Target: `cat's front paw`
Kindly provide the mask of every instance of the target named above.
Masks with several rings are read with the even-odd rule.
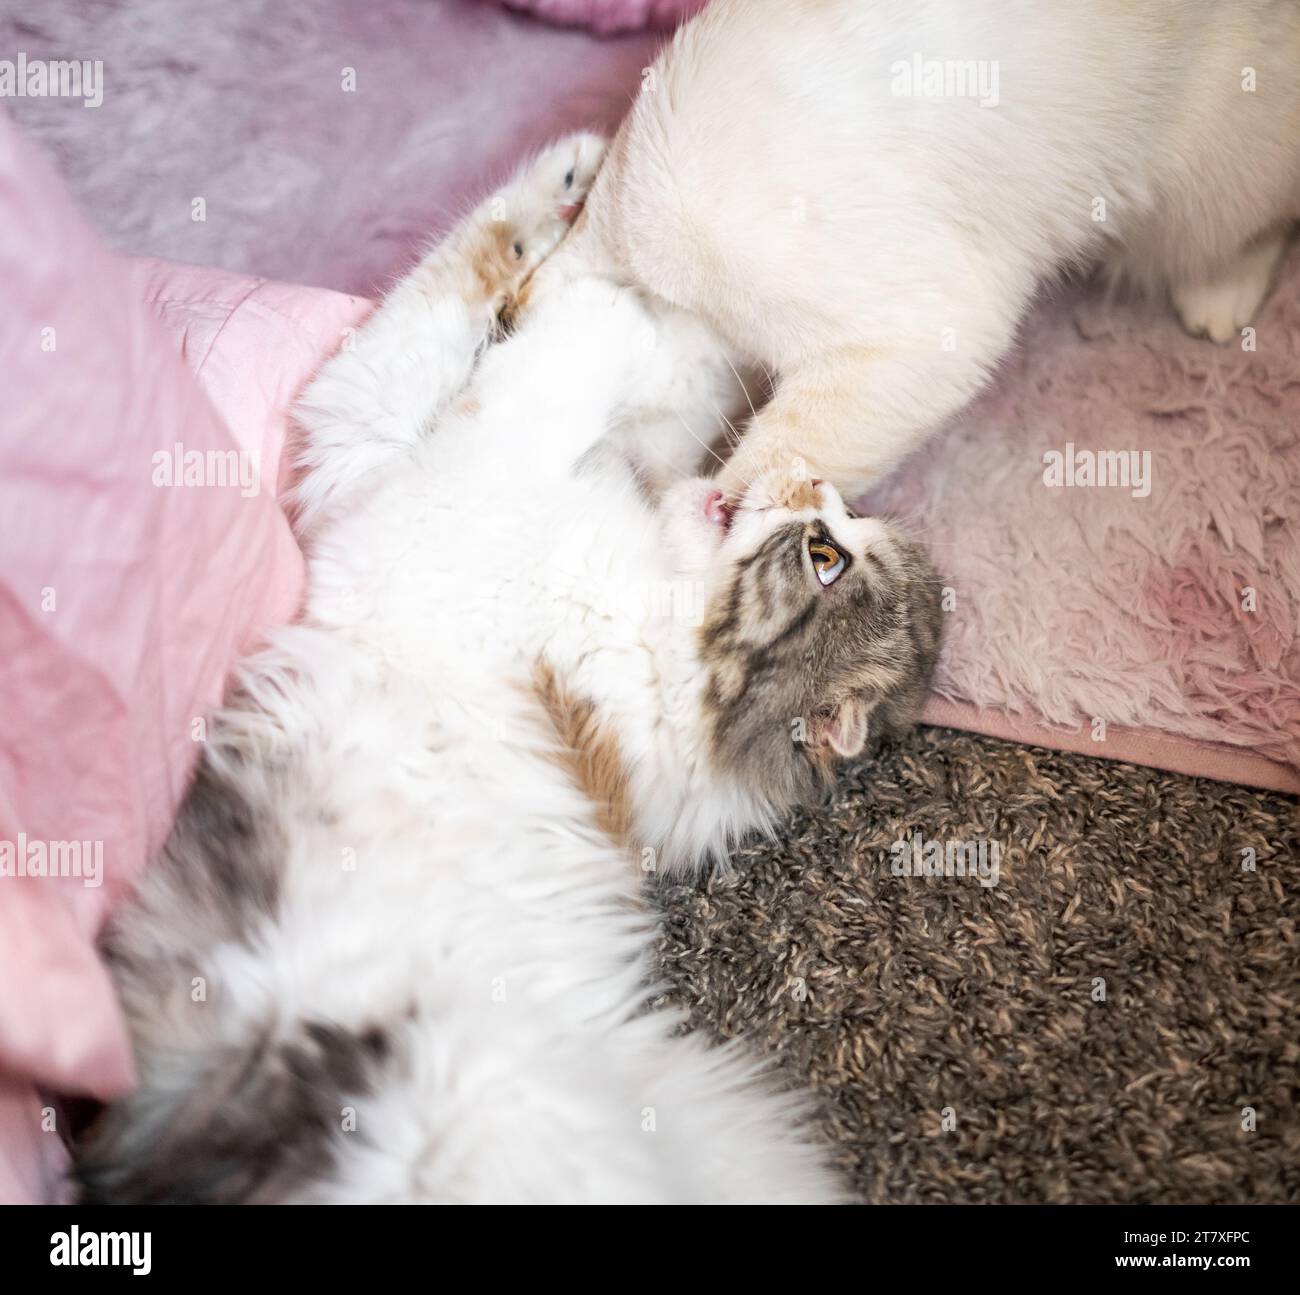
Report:
[[[475,269],[489,295],[498,303],[498,315],[507,325],[521,289],[538,265],[553,251],[577,217],[605,154],[606,140],[591,132],[578,132],[555,142],[521,167],[510,182],[488,200],[488,237]]]
[[[782,508],[794,512],[816,506],[817,492],[820,481],[804,459],[776,449],[765,449],[756,436],[742,438],[718,476],[718,485],[728,497],[738,501],[741,497],[762,498],[764,507]]]
[[[768,499],[768,506],[797,513],[810,508],[815,509],[820,506],[822,481],[810,475],[805,464],[799,461],[793,464],[775,467],[756,479],[754,494]]]

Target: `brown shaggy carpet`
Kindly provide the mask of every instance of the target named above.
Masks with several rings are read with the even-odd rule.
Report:
[[[839,1159],[865,1200],[884,1202],[1220,1203],[1300,1201],[1300,875],[1300,815],[1292,798],[936,729],[922,729],[846,773],[828,807],[800,815],[776,841],[742,849],[732,874],[662,886],[662,972],[696,1028],[773,1053],[791,1082],[812,1088]],[[917,831],[925,841],[998,843],[1000,883],[988,888],[971,878],[894,876],[890,846]]]

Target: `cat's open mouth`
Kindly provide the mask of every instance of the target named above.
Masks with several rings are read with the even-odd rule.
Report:
[[[728,502],[722,490],[715,490],[706,497],[703,510],[705,516],[708,521],[719,528],[724,534],[728,532],[731,526],[734,515],[734,505]]]

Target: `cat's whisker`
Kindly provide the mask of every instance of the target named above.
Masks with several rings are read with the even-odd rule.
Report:
[[[692,430],[678,409],[673,412],[685,429],[720,465],[726,467],[726,461],[719,456],[716,452]]]
[[[682,474],[676,458],[670,449],[660,446],[654,442],[648,442],[639,445],[640,453],[652,452],[655,459],[669,469],[671,475],[675,478]]]
[[[751,411],[751,416],[757,418],[757,411],[742,378],[729,356],[724,356],[728,365],[736,379],[743,393]]]
[[[729,430],[731,435],[728,439],[734,451],[743,449],[756,472],[760,466],[745,442],[745,437],[731,422],[722,411],[720,407],[715,406],[715,411],[717,415]],[[745,483],[747,487],[752,486],[754,479],[746,479]],[[739,381],[739,375],[728,360],[729,365]],[[756,415],[751,402],[751,411]],[[744,386],[742,381],[742,391]],[[735,456],[733,452],[733,461]]]
[[[718,407],[716,413],[727,429],[725,435],[727,435],[730,443],[734,446],[738,447],[742,441],[742,434]]]
[[[730,423],[719,409],[718,414],[731,430],[735,437],[734,446],[739,450],[743,449],[752,466],[757,470],[759,465],[752,452],[747,446],[745,436]]]

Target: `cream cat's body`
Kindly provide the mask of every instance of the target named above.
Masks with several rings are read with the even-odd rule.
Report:
[[[1146,286],[1168,286],[1187,327],[1225,342],[1250,322],[1269,285],[1290,222],[1300,215],[1300,6],[1285,0],[850,0],[714,0],[649,70],[577,230],[585,252],[616,274],[704,317],[737,349],[776,375],[775,399],[758,416],[725,479],[738,490],[754,467],[798,456],[849,492],[873,481],[975,393],[1008,348],[1040,281],[1067,266],[1106,260]],[[955,68],[947,94],[931,94],[911,73],[929,63]]]

